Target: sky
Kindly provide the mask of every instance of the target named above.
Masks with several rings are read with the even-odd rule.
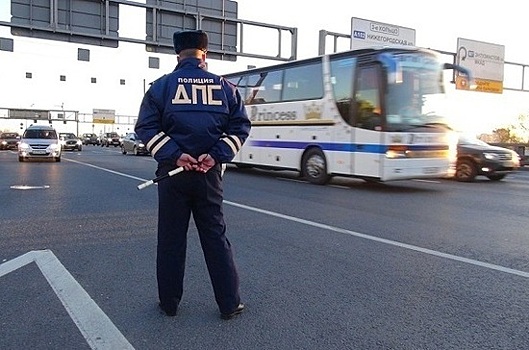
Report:
[[[15,39],[15,52],[0,51],[0,108],[64,109],[89,114],[95,109],[114,109],[118,115],[136,116],[147,83],[172,70],[177,62],[175,55],[146,53],[142,45],[122,43],[118,49],[11,36],[9,27],[0,26],[0,37]],[[319,30],[347,34],[351,33],[351,17],[360,18],[415,29],[417,46],[456,53],[458,37],[505,46],[505,61],[529,65],[529,51],[525,25],[527,17],[519,2],[512,0],[493,3],[473,0],[433,2],[412,0],[364,2],[337,0],[316,1],[274,0],[238,0],[238,18],[246,20],[298,28],[297,59],[318,56]],[[446,89],[453,107],[453,116],[456,127],[469,132],[484,133],[516,121],[518,115],[529,114],[529,92],[515,92],[506,90],[501,94],[461,91],[449,84]],[[245,26],[244,52],[261,54],[277,53],[277,33],[273,31]],[[141,10],[128,6],[120,6],[120,35],[139,38],[143,37],[144,19]],[[209,71],[222,74],[245,69],[248,65],[261,66],[276,64],[280,62],[238,57],[237,62],[209,60]],[[521,87],[521,71],[505,71],[505,86]],[[0,0],[0,21],[10,21],[10,0]],[[90,62],[77,61],[78,47],[90,49]],[[147,69],[148,56],[160,57],[160,69]],[[283,35],[283,55],[289,55],[290,39]],[[351,42],[341,38],[338,43],[338,51],[347,50]],[[327,53],[333,52],[332,38],[328,37]],[[67,85],[58,81],[58,75],[67,75]],[[115,81],[126,79],[126,86],[116,86]],[[98,84],[87,84],[91,77],[97,77]],[[526,88],[529,89],[529,71],[526,71]],[[32,72],[33,79],[25,79],[26,72]],[[5,124],[5,119],[0,119],[0,124]]]

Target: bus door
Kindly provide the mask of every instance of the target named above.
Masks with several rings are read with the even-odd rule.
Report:
[[[353,145],[352,160],[353,170],[354,175],[378,178],[382,175],[383,161],[385,154],[383,139],[384,122],[381,104],[382,70],[380,64],[371,63],[367,64],[361,64],[357,67],[354,89],[354,99],[351,108],[352,124],[354,128],[351,141]]]

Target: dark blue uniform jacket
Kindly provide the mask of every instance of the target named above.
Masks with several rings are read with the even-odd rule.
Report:
[[[240,95],[238,91],[230,82],[219,76],[211,73],[202,68],[201,60],[196,58],[186,58],[181,61],[173,72],[164,76],[153,82],[142,101],[137,122],[135,126],[135,131],[159,164],[176,166],[176,161],[184,152],[196,158],[201,154],[208,153],[214,158],[217,163],[225,163],[231,161],[248,137],[251,126]]]

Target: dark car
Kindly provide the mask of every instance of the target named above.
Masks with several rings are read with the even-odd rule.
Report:
[[[115,148],[121,145],[121,139],[119,135],[115,132],[107,132],[109,133],[104,133],[100,138],[100,144],[103,148],[104,146],[108,147],[112,144]]]
[[[82,141],[83,145],[90,145],[88,144],[95,145],[99,145],[99,139],[97,135],[93,133],[84,133],[82,136]]]
[[[0,133],[0,150],[15,150],[18,148],[18,144],[20,139],[20,137],[18,133],[8,132],[3,132],[5,133]]]
[[[479,175],[484,176],[493,181],[498,181],[504,178],[508,174],[520,169],[520,159],[515,151],[505,148],[491,145],[476,138],[460,135],[457,146],[457,162],[454,177],[457,181],[466,182],[471,182]]]
[[[121,149],[123,154],[132,153],[135,155],[148,155],[151,153],[147,149],[145,144],[140,140],[136,133],[127,133],[122,140]]]
[[[59,138],[62,150],[77,151],[82,151],[82,142],[75,134],[71,133],[59,133]]]

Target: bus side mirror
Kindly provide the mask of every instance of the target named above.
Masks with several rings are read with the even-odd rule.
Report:
[[[449,63],[444,63],[443,69],[449,69],[454,70],[454,74],[455,80],[456,85],[462,85],[466,86],[465,89],[469,89],[471,90],[476,89],[477,85],[472,75],[470,70],[464,67],[457,65]]]

